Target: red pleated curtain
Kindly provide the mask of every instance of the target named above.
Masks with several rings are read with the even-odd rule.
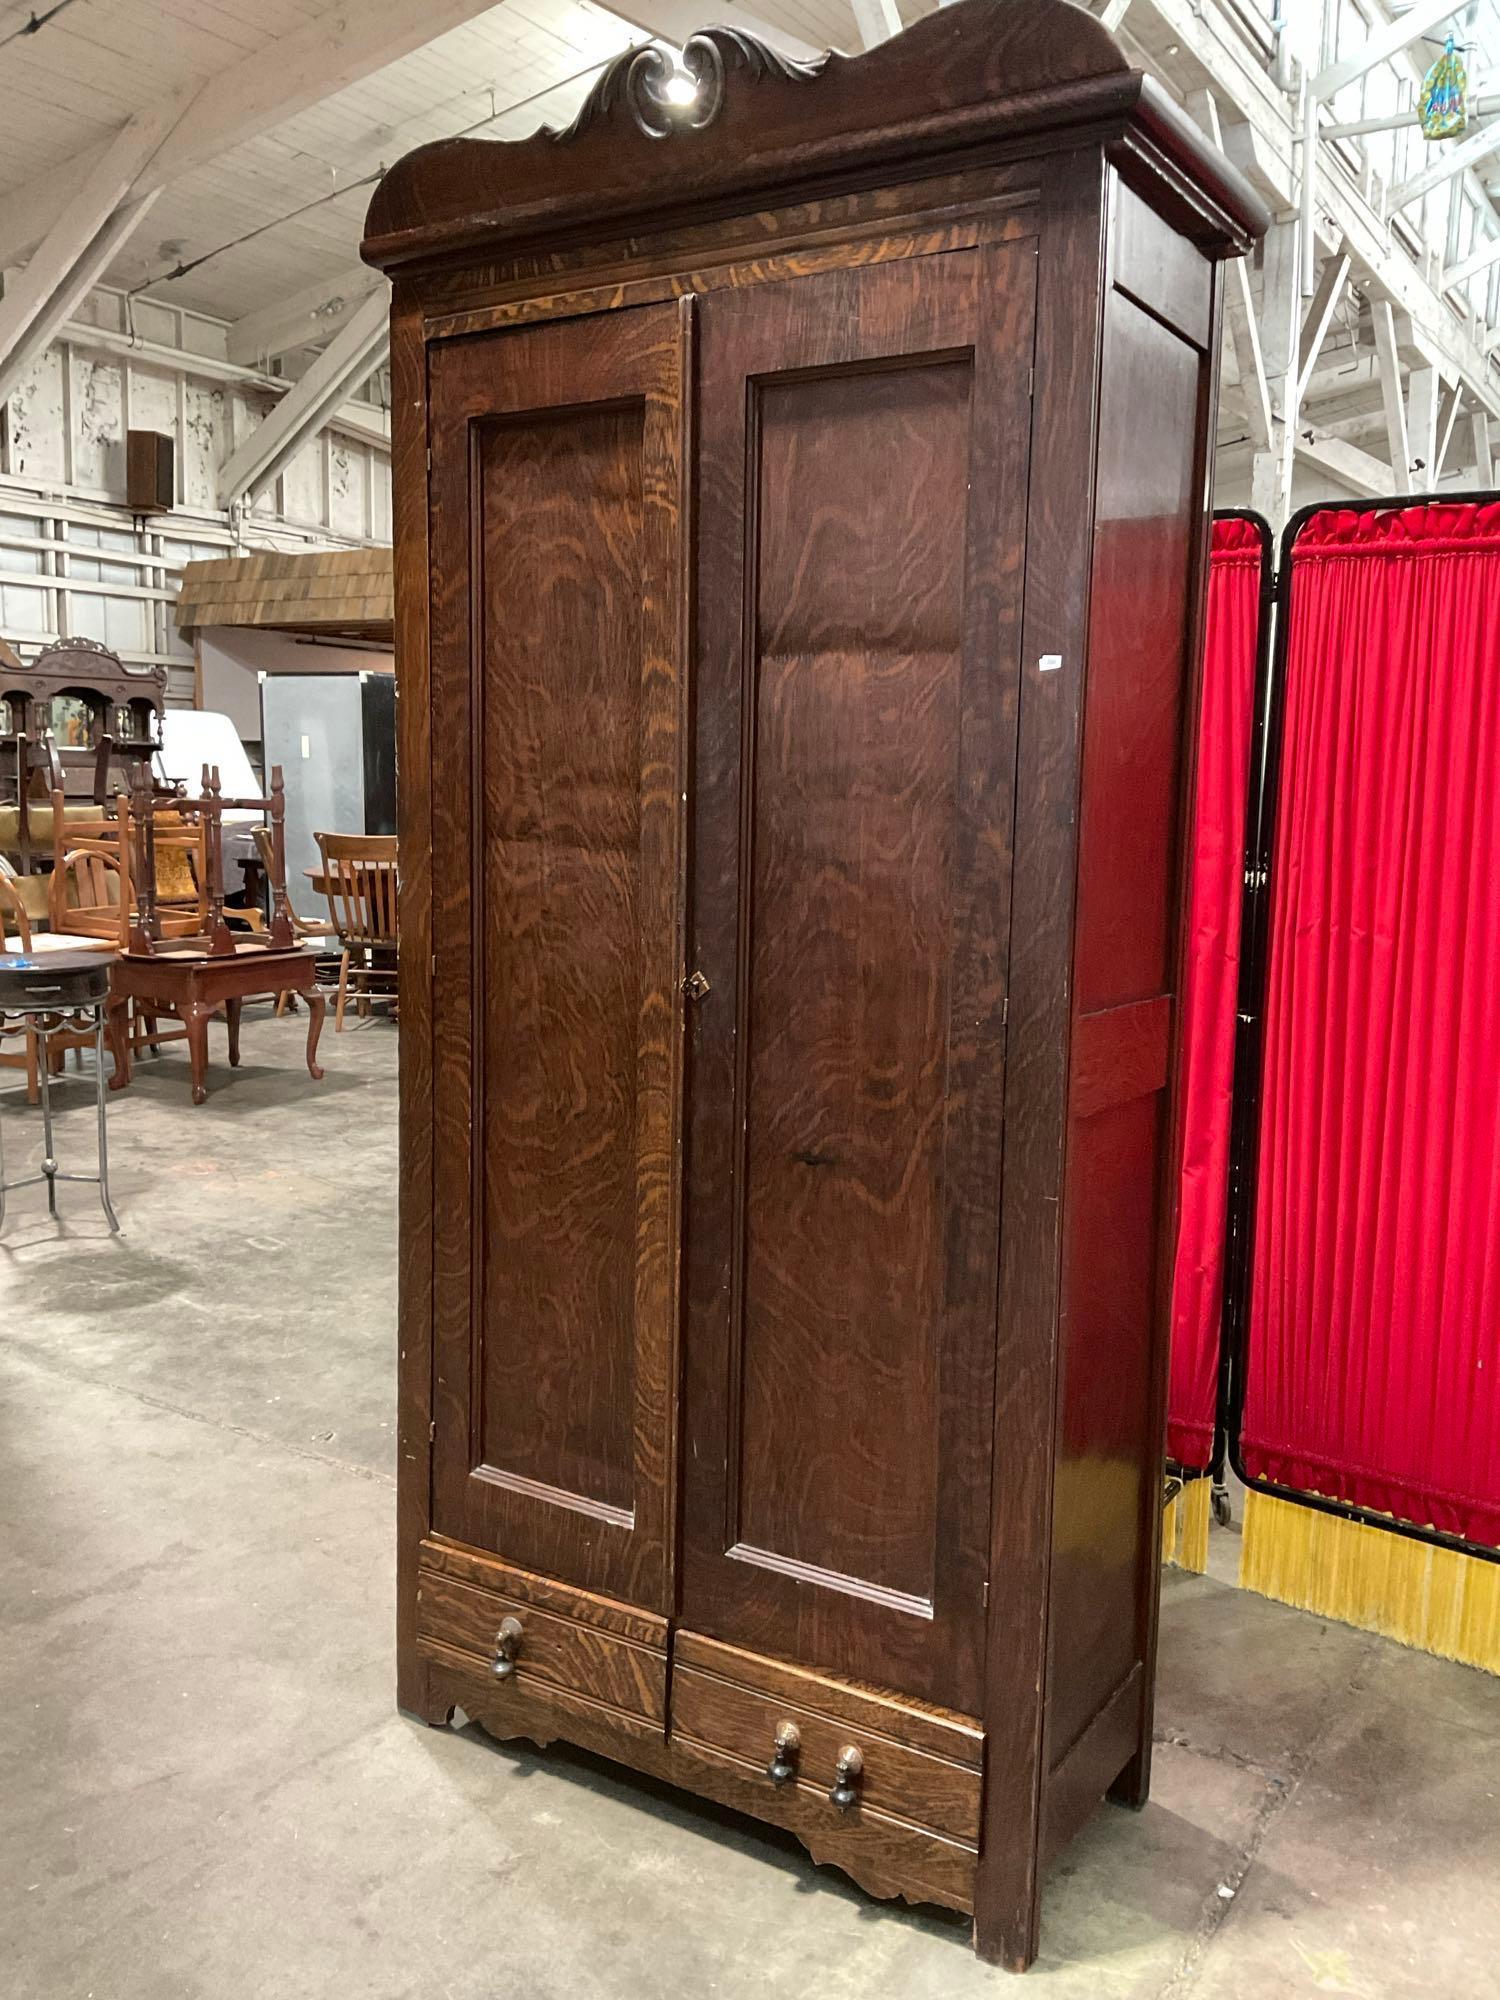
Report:
[[[1247,1475],[1383,1512],[1481,1544],[1500,1545],[1500,505],[1431,504],[1404,510],[1318,512],[1293,548],[1272,878],[1242,1457]]]
[[[1198,738],[1184,967],[1181,1071],[1182,1159],[1177,1250],[1174,1267],[1168,1429],[1168,1456],[1185,1471],[1206,1471],[1213,1457],[1223,1297],[1227,1187],[1234,1071],[1246,811],[1263,574],[1263,533],[1257,520],[1240,517],[1214,521]]]

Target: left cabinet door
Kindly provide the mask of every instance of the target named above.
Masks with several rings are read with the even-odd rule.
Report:
[[[433,1532],[661,1613],[670,1609],[678,1281],[684,664],[683,444],[690,302],[672,302],[438,342],[430,351],[435,1203]]]

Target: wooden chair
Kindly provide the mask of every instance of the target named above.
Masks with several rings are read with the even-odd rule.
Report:
[[[55,865],[49,880],[52,930],[34,941],[34,945],[78,949],[97,948],[123,952],[129,949],[131,927],[137,915],[132,899],[128,847],[123,862],[107,840],[65,853]],[[132,1049],[160,1053],[162,1043],[184,1038],[181,1030],[161,1028],[156,1015],[137,1005],[130,1008],[128,1031]],[[194,915],[179,906],[169,920],[175,935],[186,934]],[[59,912],[66,922],[56,922]]]
[[[6,869],[0,867],[0,942],[5,952],[40,954],[50,951],[87,949],[85,942],[76,937],[33,932],[27,909],[14,876]],[[28,1100],[35,1104],[40,1096],[39,1039],[34,1030],[7,1026],[0,1016],[0,1039],[9,1034],[23,1036],[25,1048],[15,1051],[0,1050],[0,1067],[25,1067]],[[75,1035],[59,1030],[50,1037],[49,1056],[52,1074],[61,1071],[67,1048],[92,1046],[92,1033]]]
[[[0,871],[0,932],[4,932],[3,944],[6,952],[17,951],[29,953],[32,949],[32,933],[26,907],[10,873]],[[33,1030],[7,1026],[4,1017],[0,1015],[0,1042],[8,1034],[21,1034],[24,1044],[22,1051],[9,1052],[0,1047],[0,1067],[24,1067],[26,1071],[28,1101],[36,1103],[39,1095],[38,1037]]]
[[[122,951],[128,948],[132,926],[138,917],[133,858],[134,843],[131,800],[122,793],[117,800],[115,817],[65,821],[61,793],[53,794],[53,868],[48,887],[48,918],[51,932],[95,940]],[[207,914],[204,828],[178,818],[158,814],[155,827],[156,903],[165,935],[186,937],[204,929]]]
[[[49,881],[49,921],[52,935],[67,940],[76,950],[89,944],[123,951],[128,941],[130,910],[128,882],[118,858],[98,846],[65,851],[56,859]]]
[[[315,1082],[324,1076],[315,1055],[327,1003],[317,986],[317,956],[296,941],[285,885],[284,786],[281,768],[273,765],[269,794],[247,799],[224,795],[217,766],[205,765],[200,797],[178,796],[161,815],[141,778],[130,800],[132,865],[139,884],[138,911],[120,960],[110,1007],[110,1032],[117,1054],[118,1073],[111,1087],[128,1087],[131,1072],[129,1038],[124,1031],[125,1011],[131,1002],[150,1019],[166,1012],[182,1023],[189,1045],[193,1103],[207,1101],[208,1021],[222,1009],[227,1019],[230,1065],[238,1065],[240,1016],[244,1001],[290,991],[308,996],[307,1069]],[[270,923],[249,934],[234,935],[226,908],[224,881],[224,826],[226,814],[255,809],[269,815],[272,865]],[[197,878],[204,901],[202,919],[191,933],[174,935],[166,923],[158,890],[158,836],[171,814],[201,831],[203,864]]]
[[[295,936],[315,948],[320,944],[332,954],[339,950],[337,933],[329,919],[310,921],[300,917],[289,905],[288,912]],[[252,837],[268,881],[276,880],[277,863],[271,829],[263,824],[252,829]],[[297,1003],[295,995],[285,991],[277,996],[275,1012],[278,1018]]]
[[[398,839],[392,835],[346,835],[315,833],[321,857],[324,889],[331,922],[342,951],[335,1014],[335,1031],[341,1032],[348,993],[354,991],[359,1014],[367,1014],[371,994],[394,994],[398,949]]]

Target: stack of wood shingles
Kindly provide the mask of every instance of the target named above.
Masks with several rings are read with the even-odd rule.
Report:
[[[393,573],[390,547],[363,547],[295,553],[265,553],[192,562],[184,567],[176,615],[179,629],[185,634],[209,626],[235,626],[390,639],[393,621]]]

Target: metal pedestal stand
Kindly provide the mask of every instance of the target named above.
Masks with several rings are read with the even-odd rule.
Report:
[[[5,1179],[2,1118],[0,1122],[0,1227],[4,1223],[7,1193],[45,1182],[50,1216],[57,1217],[57,1181],[92,1182],[99,1187],[101,1202],[112,1233],[120,1227],[109,1196],[106,1121],[105,1035],[113,954],[83,951],[38,953],[0,953],[0,1017],[36,1032],[40,1046],[39,1076],[45,1152],[40,1173],[12,1182]],[[98,1173],[91,1175],[62,1172],[55,1155],[50,1090],[49,1035],[66,1025],[80,1029],[92,1025],[96,1063]]]

